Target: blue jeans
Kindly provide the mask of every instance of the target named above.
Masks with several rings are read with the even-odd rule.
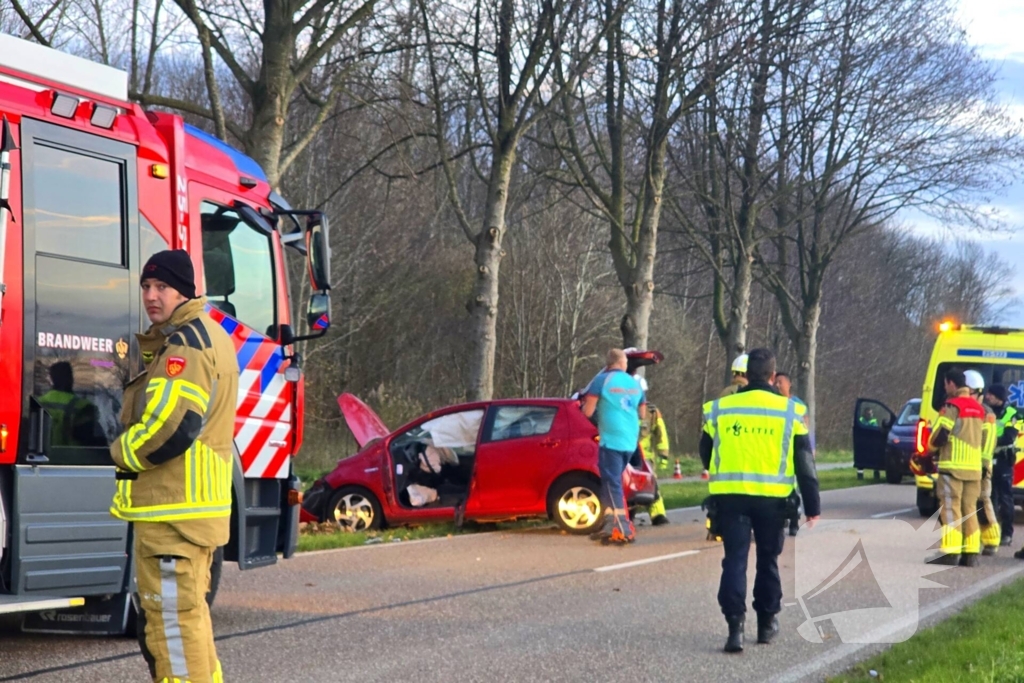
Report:
[[[625,500],[622,482],[623,473],[633,454],[633,451],[620,451],[599,447],[599,469],[601,480],[600,498],[603,511],[619,509],[625,509]]]

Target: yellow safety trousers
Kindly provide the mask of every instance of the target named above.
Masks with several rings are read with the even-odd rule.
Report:
[[[981,544],[986,547],[999,547],[1001,540],[1001,529],[999,525],[991,498],[992,487],[991,476],[987,476],[982,479],[981,483],[978,506],[980,520],[981,538]]]
[[[979,521],[977,517],[978,501],[980,493],[980,481],[963,481],[947,473],[940,472],[936,482],[939,508],[942,527],[941,549],[944,554],[976,554],[980,552],[981,536]]]
[[[140,627],[139,640],[155,683],[223,683],[223,677],[214,642],[212,623],[206,598],[211,578],[210,571],[214,548],[195,545],[184,538],[170,524],[157,522],[135,524],[135,558]]]

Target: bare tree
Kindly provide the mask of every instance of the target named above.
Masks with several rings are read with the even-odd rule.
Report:
[[[995,99],[992,70],[977,54],[954,21],[955,8],[952,2],[929,0],[823,0],[817,9],[824,21],[816,22],[809,34],[820,33],[802,59],[785,62],[779,83],[778,105],[769,112],[773,142],[768,154],[779,161],[773,205],[776,230],[770,248],[756,251],[762,277],[776,295],[782,323],[797,352],[796,385],[814,414],[818,332],[827,271],[849,239],[911,207],[953,224],[987,226],[993,220],[978,204],[984,193],[1003,184],[1023,152],[1019,124],[1012,124]]]
[[[780,63],[793,57],[794,44],[798,43],[811,9],[811,0],[761,0],[757,30],[751,36],[739,67],[714,81],[705,101],[687,116],[672,155],[679,176],[680,190],[672,196],[669,205],[677,224],[710,268],[713,279],[713,323],[728,360],[747,349],[749,313],[754,280],[754,253],[766,234],[763,216],[770,205],[770,185],[774,179],[777,160],[765,153]]]
[[[429,97],[434,111],[434,131],[451,208],[464,235],[474,247],[475,280],[468,308],[472,325],[473,352],[470,360],[467,393],[471,401],[493,396],[499,290],[499,270],[502,258],[510,185],[521,140],[545,108],[541,93],[552,86],[550,75],[556,64],[578,74],[595,48],[575,55],[567,66],[562,63],[567,57],[560,49],[574,28],[584,24],[586,5],[579,0],[544,0],[536,5],[515,0],[476,0],[468,5],[445,4],[429,5],[426,0],[420,0],[430,75]],[[475,212],[475,188],[468,173],[460,175],[456,160],[465,154],[472,174],[483,186],[483,204]],[[458,130],[460,152],[452,152],[452,128]],[[595,47],[603,31],[591,36],[591,45]]]
[[[628,12],[616,17],[617,6],[609,0],[604,3],[604,20],[610,29],[602,54],[604,69],[579,82],[575,88],[567,87],[566,74],[556,67],[556,79],[562,87],[556,114],[547,130],[548,142],[560,152],[559,167],[549,173],[568,186],[582,188],[592,211],[606,221],[610,229],[609,246],[619,283],[625,295],[626,307],[620,326],[624,346],[647,347],[655,286],[654,273],[659,229],[667,171],[665,161],[671,131],[681,117],[698,102],[720,73],[728,69],[742,49],[747,3],[712,0],[642,0],[631,5]]]

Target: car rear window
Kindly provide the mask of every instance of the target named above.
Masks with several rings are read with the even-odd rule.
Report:
[[[938,366],[934,380],[934,388],[932,398],[932,406],[937,411],[941,408],[945,401],[944,375],[949,369],[954,367],[964,370],[972,369],[978,371],[984,379],[986,388],[995,384],[1002,384],[1007,390],[1009,403],[1019,408],[1024,407],[1024,365],[1016,365],[1005,363],[968,362],[943,363]]]

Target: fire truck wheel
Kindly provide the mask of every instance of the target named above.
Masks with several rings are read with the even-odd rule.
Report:
[[[382,528],[383,522],[383,513],[380,504],[375,496],[366,489],[356,486],[342,486],[332,496],[326,510],[325,521],[333,521],[341,530],[350,532],[374,530]]]

